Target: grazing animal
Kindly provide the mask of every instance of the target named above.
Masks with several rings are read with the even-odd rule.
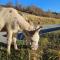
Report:
[[[6,27],[7,37],[8,41],[7,39],[8,43],[7,41],[7,50],[8,54],[10,54],[10,50],[12,42],[14,42],[14,47],[17,51],[17,48],[18,50],[16,42],[17,38],[16,40],[16,35],[18,31],[21,31],[21,27],[23,31],[26,35],[26,30],[28,32],[29,36],[28,34],[27,36],[31,38],[27,39],[28,41],[32,41],[31,44],[31,46],[33,50],[37,50],[38,46],[39,36],[39,32],[40,28],[39,28],[35,30],[35,27],[27,22],[24,17],[17,13],[19,12],[15,9],[13,8],[8,8],[2,7],[0,11],[0,32],[2,30],[4,26]],[[32,32],[33,30],[34,34],[32,34],[32,37],[29,33],[30,32]]]
[[[2,7],[0,11],[0,32],[2,30],[4,26],[6,26],[7,32],[7,40],[8,38],[7,42],[8,40],[7,45],[8,43],[7,48],[8,55],[9,53],[10,55],[10,51],[11,43],[14,42],[14,46],[16,50],[17,48],[16,39],[15,35],[16,33],[14,32],[18,32],[18,31],[20,28],[21,27],[26,30],[29,31],[34,30],[34,27],[27,22],[23,17],[23,15],[22,17],[19,13],[18,15],[18,11],[16,9],[12,8],[8,8]],[[15,24],[16,24],[16,25],[15,26]]]

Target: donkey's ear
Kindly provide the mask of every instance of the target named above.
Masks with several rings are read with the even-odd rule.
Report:
[[[39,25],[35,28],[38,29],[42,28],[44,27]]]
[[[40,28],[43,28],[43,26],[40,26]]]

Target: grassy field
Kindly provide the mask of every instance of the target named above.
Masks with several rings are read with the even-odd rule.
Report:
[[[30,46],[25,47],[27,46],[23,45],[25,44],[24,40],[22,41],[17,41],[17,43],[19,47],[18,51],[15,51],[13,47],[11,49],[11,54],[9,57],[6,51],[7,47],[6,49],[7,45],[6,47],[5,45],[0,43],[0,60],[60,60],[60,31],[54,31],[56,32],[47,33],[43,35],[40,36],[39,47],[37,51],[32,51],[30,48]],[[31,21],[32,22],[36,25],[41,24],[39,25],[43,25],[46,24],[44,25],[51,24],[60,24],[60,19],[52,18],[45,17],[37,16],[22,12],[19,11],[19,13],[23,14],[24,18],[28,21]]]
[[[33,59],[38,60],[60,60],[60,31],[56,31],[54,32],[45,34],[40,36],[39,47],[37,51],[32,51],[29,47],[25,47],[23,46],[24,44],[24,40],[22,41],[19,42],[21,43],[17,42],[19,46],[19,50],[17,51],[16,52],[12,46],[11,53],[11,54],[9,57],[6,51],[6,46],[5,48],[1,48],[0,51],[0,60],[35,60]],[[2,46],[0,43],[0,48]]]

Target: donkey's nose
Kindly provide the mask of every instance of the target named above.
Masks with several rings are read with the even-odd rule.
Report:
[[[35,46],[31,46],[32,50],[37,50],[38,49],[38,45],[33,45]]]

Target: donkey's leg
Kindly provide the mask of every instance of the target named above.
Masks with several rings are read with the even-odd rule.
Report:
[[[12,31],[9,31],[8,34],[7,39],[8,37],[8,41],[7,50],[8,54],[10,54],[10,50],[12,41]]]
[[[16,37],[13,37],[13,41],[15,50],[17,50],[18,49],[16,41],[17,41]]]

